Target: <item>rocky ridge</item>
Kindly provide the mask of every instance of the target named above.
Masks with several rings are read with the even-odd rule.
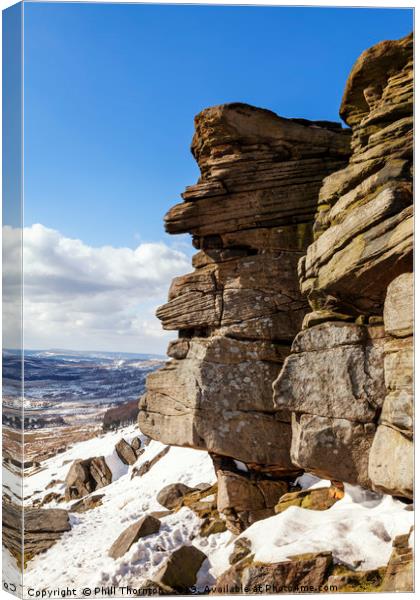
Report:
[[[171,208],[164,220],[168,233],[191,233],[197,253],[193,258],[194,272],[174,279],[167,303],[156,312],[166,330],[178,330],[178,337],[168,348],[169,363],[148,377],[146,394],[140,400],[139,427],[145,434],[164,443],[209,451],[218,477],[217,507],[230,530],[237,534],[257,520],[273,515],[284,494],[298,492],[292,483],[298,473],[309,472],[332,481],[334,488],[344,482],[411,500],[413,491],[412,408],[413,335],[412,110],[413,79],[412,35],[400,40],[382,42],[362,54],[351,71],[339,113],[350,129],[335,123],[282,118],[269,111],[242,104],[227,104],[206,109],[196,116],[192,151],[202,173],[197,184],[186,188],[182,202]]]
[[[172,283],[167,304],[159,308],[158,315],[165,329],[179,329],[179,338],[170,344],[168,353],[172,360],[148,378],[147,394],[141,399],[139,425],[144,433],[165,443],[208,450],[215,457],[229,457],[243,462],[245,466],[234,482],[251,491],[247,481],[254,478],[293,476],[300,471],[290,461],[291,428],[289,415],[276,410],[272,397],[272,387],[308,307],[298,288],[297,265],[310,241],[318,194],[323,178],[346,164],[349,153],[349,135],[337,123],[285,120],[271,112],[242,104],[229,104],[204,110],[196,118],[192,150],[201,170],[200,181],[183,192],[184,202],[173,207],[165,217],[166,230],[172,233],[190,232],[198,252],[193,259],[194,272],[177,278]],[[269,508],[262,496],[254,507],[256,511]],[[279,496],[269,501],[271,512]],[[228,471],[237,470],[232,459]],[[227,469],[220,467],[221,478]]]

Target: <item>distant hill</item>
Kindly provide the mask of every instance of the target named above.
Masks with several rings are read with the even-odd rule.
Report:
[[[144,360],[161,360],[165,359],[164,355],[140,353],[115,352],[101,351],[81,351],[65,349],[55,349],[25,349],[24,352],[25,356],[35,356],[41,358],[58,358],[69,359],[73,357],[92,359],[108,359],[112,360],[119,359],[131,360],[135,359]],[[18,349],[3,349],[3,355],[19,355],[22,351]]]

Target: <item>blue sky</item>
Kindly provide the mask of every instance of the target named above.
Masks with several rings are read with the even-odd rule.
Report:
[[[347,75],[360,52],[381,40],[403,37],[413,28],[411,10],[292,8],[45,3],[24,4],[25,212],[24,246],[25,294],[25,348],[59,348],[164,353],[168,339],[175,337],[175,332],[164,333],[155,315],[156,307],[165,302],[172,277],[191,271],[192,250],[188,236],[169,237],[163,231],[163,216],[185,187],[196,182],[199,173],[189,150],[195,113],[211,105],[238,100],[270,109],[286,117],[336,120]],[[2,233],[10,257],[20,257],[20,229],[6,227]],[[11,338],[19,330],[12,296],[7,322]],[[21,263],[6,260],[6,281],[15,282]],[[11,84],[5,88],[13,96]]]
[[[106,5],[31,3],[25,5],[25,224],[40,223],[90,244],[134,247],[141,241],[169,240],[163,231],[162,218],[167,209],[178,200],[183,188],[197,179],[198,171],[189,151],[194,115],[207,106],[230,101],[241,101],[268,108],[284,116],[337,120],[340,101],[347,76],[355,60],[363,50],[381,40],[402,37],[412,29],[412,10],[379,9],[288,8],[192,6]]]

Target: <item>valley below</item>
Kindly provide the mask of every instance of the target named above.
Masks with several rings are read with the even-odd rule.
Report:
[[[23,366],[19,352],[5,351],[3,355],[3,447],[5,460],[31,464],[64,451],[70,445],[96,436],[102,431],[107,411],[113,411],[118,417],[120,410],[124,419],[124,407],[129,407],[128,421],[135,421],[138,399],[144,391],[147,374],[163,365],[163,358],[154,355],[98,352],[49,351],[25,351]],[[24,374],[23,411],[20,382],[23,367]],[[23,427],[25,440],[24,461],[21,444]]]

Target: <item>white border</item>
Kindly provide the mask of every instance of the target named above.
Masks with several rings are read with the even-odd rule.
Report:
[[[133,0],[75,0],[40,0],[44,2],[70,3],[135,4],[153,4],[208,5],[255,6],[319,7],[352,8],[415,8],[417,4],[413,1],[393,0],[361,0],[348,3],[340,3],[329,0],[319,0],[315,3],[309,0],[291,1],[284,2],[276,0],[255,1],[241,0],[209,0],[205,1],[197,0],[185,0],[181,2],[176,2],[172,0],[161,0],[157,2],[150,0],[144,0],[140,3]],[[3,10],[17,3],[15,0],[0,0],[0,8]],[[0,97],[2,84],[1,71],[1,48],[2,36],[0,27]],[[397,599],[413,598],[413,593],[399,593]],[[383,593],[380,598],[396,599],[395,594]],[[415,309],[419,307],[420,300],[416,288],[415,293]],[[328,594],[328,598],[343,599],[343,594]],[[272,595],[267,597],[280,599],[290,597],[287,593],[280,596]],[[1,161],[1,144],[0,147],[0,189],[2,184]],[[417,371],[419,364],[417,351],[414,365]],[[420,452],[419,445],[415,446],[415,459]],[[414,11],[414,24],[417,25],[417,11]],[[415,65],[418,55],[415,43]],[[359,594],[345,594],[346,597],[351,597]],[[417,112],[415,103],[414,112],[416,121]],[[234,598],[249,598],[249,596],[238,596]],[[25,2],[37,2],[37,0],[25,0]],[[417,553],[415,553],[415,563],[417,567]],[[0,120],[0,135],[3,133]],[[0,332],[2,315],[0,310]],[[417,543],[417,529],[414,536]],[[12,598],[12,596],[3,591],[6,596]],[[415,346],[417,350],[417,340],[415,336]],[[417,226],[417,215],[415,215],[415,223]],[[314,596],[303,594],[302,597]],[[1,227],[0,229],[0,244],[1,242]],[[357,36],[357,30],[353,33]],[[294,598],[302,596],[298,595]]]

